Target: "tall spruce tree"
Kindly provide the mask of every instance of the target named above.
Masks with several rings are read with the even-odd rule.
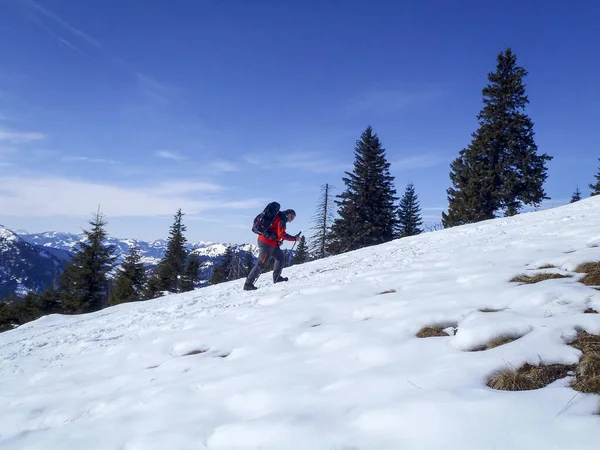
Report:
[[[394,179],[389,173],[390,164],[386,160],[385,152],[378,137],[369,125],[356,143],[354,169],[352,173],[346,172],[347,177],[342,178],[347,188],[344,192],[336,197],[335,203],[339,206],[338,214],[339,218],[335,219],[331,229],[331,241],[328,249],[331,253],[336,254],[386,242],[393,240],[397,224],[395,201],[399,199],[395,196]]]
[[[420,213],[421,210],[416,192],[413,184],[411,181],[407,186],[404,194],[400,202],[398,211],[399,225],[398,234],[400,238],[404,237],[413,236],[422,233],[422,219]]]
[[[147,287],[147,275],[146,270],[143,264],[141,255],[137,246],[132,246],[129,254],[125,259],[118,272],[115,282],[115,287],[110,296],[110,304],[112,305],[144,299],[144,294]]]
[[[195,289],[196,285],[200,280],[200,270],[202,265],[200,259],[195,255],[189,255],[184,274],[181,278],[181,283],[180,288],[181,292],[186,292],[191,291]]]
[[[106,243],[107,234],[105,230],[106,222],[102,213],[98,212],[93,215],[93,219],[87,223],[93,227],[89,230],[83,230],[84,238],[75,250],[71,261],[61,276],[60,290],[62,291],[63,305],[65,312],[72,313],[82,313],[96,311],[108,306],[108,294],[109,280],[108,276],[113,267],[116,258],[114,254],[115,247]]]
[[[186,227],[181,220],[185,214],[179,209],[174,217],[174,221],[170,229],[169,236],[167,242],[167,248],[164,255],[151,277],[149,284],[150,298],[154,298],[160,291],[179,292],[181,279],[184,275],[188,253],[186,247],[187,240],[184,234]]]
[[[596,184],[589,184],[589,186],[591,190],[591,196],[593,196],[600,195],[600,169],[599,167],[598,172],[595,176],[596,180]],[[600,161],[600,158],[597,159]]]
[[[459,156],[452,162],[450,176],[453,186],[447,190],[449,203],[448,213],[442,213],[442,223],[445,228],[494,218],[497,211],[503,211],[506,216],[517,214],[524,205],[539,206],[542,200],[547,199],[542,186],[547,177],[546,162],[553,158],[545,154],[538,155],[534,139],[533,122],[523,111],[528,101],[523,80],[528,71],[517,65],[517,58],[509,48],[497,56],[497,70],[488,74],[489,84],[482,90],[484,106],[477,117],[480,125],[477,131],[473,133],[470,145],[459,152]]]
[[[309,250],[307,244],[306,239],[304,235],[302,235],[298,244],[298,247],[293,256],[291,260],[291,265],[302,264],[310,260]]]
[[[310,239],[310,251],[315,258],[323,258],[329,255],[327,251],[331,227],[334,220],[334,203],[331,185],[327,183],[321,187],[321,194],[315,215],[313,217],[312,222],[314,225],[311,229],[313,233]]]
[[[578,187],[577,185],[575,192],[572,195],[570,203],[573,203],[578,201],[581,200],[581,193]]]

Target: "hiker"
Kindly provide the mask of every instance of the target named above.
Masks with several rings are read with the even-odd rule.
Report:
[[[286,224],[293,221],[296,216],[295,210],[289,209],[277,213],[271,225],[259,236],[257,241],[259,249],[259,253],[257,262],[250,272],[246,279],[244,286],[244,290],[256,290],[254,283],[273,258],[275,259],[273,274],[273,283],[288,281],[288,278],[280,276],[283,268],[284,254],[280,248],[284,240],[291,241],[299,241],[301,232],[294,236],[289,235],[286,231]]]

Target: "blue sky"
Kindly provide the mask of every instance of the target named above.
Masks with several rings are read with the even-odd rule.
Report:
[[[539,150],[553,156],[545,189],[551,198],[546,208],[566,203],[577,184],[587,198],[600,155],[599,33],[600,7],[597,2],[469,1],[203,1],[129,0],[125,2],[54,0],[0,0],[0,223],[13,229],[79,231],[100,204],[112,235],[145,239],[166,238],[175,210],[182,207],[189,241],[254,242],[250,221],[269,201],[276,200],[299,213],[289,232],[309,229],[322,184],[331,183],[340,194],[344,170],[352,170],[354,144],[368,124],[381,138],[400,195],[410,180],[414,183],[427,223],[439,223],[442,209],[446,207],[449,164],[469,142],[481,107],[481,92],[501,50],[511,47],[529,74],[526,80],[530,104],[526,112],[532,117]]]

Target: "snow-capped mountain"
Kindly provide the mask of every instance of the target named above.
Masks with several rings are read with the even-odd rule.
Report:
[[[486,221],[406,238],[285,269],[290,282],[274,284],[266,277],[259,278],[257,291],[247,292],[235,281],[148,301],[123,304],[86,315],[70,316],[50,315],[0,335],[0,449],[123,449],[402,450],[493,450],[597,450],[600,437],[597,355],[593,350],[600,338],[600,294],[595,270],[600,259],[600,197],[594,197],[559,208]]]
[[[19,296],[25,296],[29,291],[39,292],[52,283],[65,267],[66,260],[58,256],[53,252],[43,247],[27,242],[10,230],[0,225],[0,299],[15,294]]]
[[[117,261],[121,262],[123,258],[129,254],[130,248],[137,245],[143,258],[143,263],[150,267],[156,265],[160,260],[163,257],[167,242],[166,240],[159,240],[148,242],[135,239],[125,239],[110,237],[106,241],[116,248]],[[19,236],[26,241],[50,249],[55,249],[68,252],[72,252],[80,241],[84,238],[84,234],[79,234],[51,231],[46,232],[31,234],[22,234]]]
[[[188,243],[187,247],[191,254],[196,255],[203,264],[201,271],[201,280],[205,282],[210,279],[214,266],[221,261],[228,245],[244,260],[248,251],[256,256],[257,246],[249,244],[230,244],[200,241],[196,243]],[[107,242],[116,247],[117,265],[128,255],[133,246],[138,245],[142,259],[147,268],[151,268],[157,265],[163,257],[167,247],[167,241],[163,239],[148,242],[136,239],[108,237]],[[52,231],[34,234],[24,233],[19,236],[26,241],[45,248],[50,252],[71,252],[84,237],[84,234],[77,234]]]

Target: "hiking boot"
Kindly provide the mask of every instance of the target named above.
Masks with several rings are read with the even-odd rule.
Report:
[[[257,290],[257,286],[256,288],[253,284],[247,283],[245,283],[243,289],[246,290]]]
[[[285,282],[289,280],[287,279],[289,278],[280,276],[276,279],[274,279],[274,283],[283,282]]]

